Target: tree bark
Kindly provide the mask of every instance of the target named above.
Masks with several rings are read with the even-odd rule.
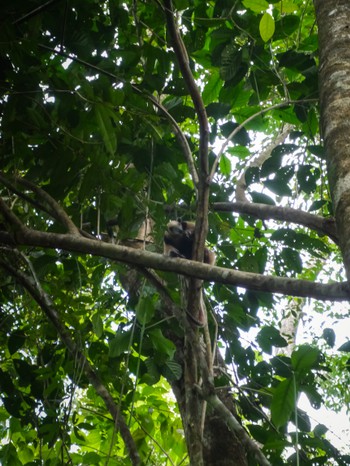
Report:
[[[321,124],[322,134],[326,152],[330,187],[339,238],[339,243],[343,256],[348,279],[350,278],[350,4],[348,0],[314,0],[316,15],[319,31],[319,52],[320,58],[319,77]]]

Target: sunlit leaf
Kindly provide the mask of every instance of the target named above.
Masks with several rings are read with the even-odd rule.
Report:
[[[231,172],[232,169],[230,159],[226,156],[223,154],[220,159],[220,163],[219,164],[221,173],[225,176],[229,176]]]
[[[263,0],[243,0],[243,2],[242,2],[245,7],[250,9],[255,12],[259,13],[263,11],[268,9],[269,5],[267,1]]]
[[[269,41],[272,37],[274,33],[275,29],[275,23],[273,17],[268,13],[264,13],[262,17],[259,25],[259,29],[261,37],[264,41],[265,42]]]

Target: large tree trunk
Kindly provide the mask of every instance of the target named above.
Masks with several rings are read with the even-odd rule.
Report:
[[[321,121],[322,133],[326,152],[330,187],[340,243],[348,278],[350,278],[350,4],[349,0],[314,0],[319,31],[319,44],[320,64],[319,77]]]
[[[199,464],[194,457],[197,455],[201,457],[201,464],[204,466],[248,466],[246,452],[242,440],[233,432],[229,428],[225,419],[220,416],[210,406],[206,406],[205,411],[205,420],[203,432],[201,432],[202,428],[202,423],[201,412],[198,413],[197,425],[187,426],[188,414],[188,404],[186,401],[186,389],[185,384],[190,382],[183,376],[180,380],[172,383],[172,388],[177,401],[183,422],[187,445],[191,461],[191,465],[196,466]],[[236,415],[232,395],[226,390],[220,390],[217,394],[220,399],[232,414]],[[193,434],[192,430],[196,430],[201,439],[201,451],[197,451],[193,452],[193,445],[191,445],[191,439]],[[196,405],[203,409],[203,401],[199,394]],[[186,354],[187,364],[190,356]],[[196,360],[191,362],[196,365]]]

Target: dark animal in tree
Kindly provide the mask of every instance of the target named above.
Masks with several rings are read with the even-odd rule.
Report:
[[[164,235],[164,254],[173,257],[179,257],[191,260],[193,257],[193,248],[195,236],[195,223],[185,221],[173,220],[168,223],[166,231]],[[204,263],[214,265],[215,261],[215,253],[206,247],[204,250]]]

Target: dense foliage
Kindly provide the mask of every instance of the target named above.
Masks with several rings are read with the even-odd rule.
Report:
[[[49,242],[10,244],[20,228],[8,211],[33,231],[65,234],[68,216],[86,237],[131,246],[146,244],[147,250],[161,255],[163,230],[170,218],[194,219],[197,204],[195,172],[199,167],[201,138],[198,115],[173,49],[162,1],[16,0],[2,6],[0,34],[0,93],[1,103],[0,178],[2,199],[0,265],[0,463],[5,465],[64,464],[135,464],[96,387],[86,370],[87,360],[116,404],[135,443],[142,464],[189,464],[182,420],[170,387],[183,377],[180,353],[183,326],[166,312],[162,293],[149,272],[89,251]],[[327,422],[315,425],[297,404],[300,393],[306,394],[312,406],[349,407],[348,343],[336,352],[336,336],[330,324],[321,323],[323,335],[311,335],[305,343],[294,348],[295,331],[308,295],[316,299],[305,309],[339,319],[346,315],[345,308],[326,306],[324,299],[345,300],[340,288],[305,288],[305,281],[340,281],[343,276],[327,182],[326,163],[319,133],[317,29],[311,0],[220,0],[215,2],[176,0],[173,5],[191,71],[201,93],[209,124],[209,163],[211,172],[208,244],[217,254],[217,266],[253,273],[244,287],[217,281],[206,284],[209,329],[213,347],[218,344],[226,371],[215,378],[216,387],[229,386],[241,421],[273,465],[350,464],[349,440],[338,450],[327,437]],[[177,275],[158,267],[157,280],[166,283],[171,302],[180,305]],[[271,287],[259,287],[259,274],[271,275]],[[284,295],[276,294],[280,277],[288,277]],[[147,222],[153,226],[151,236],[140,236],[140,228]],[[293,319],[291,331],[281,333],[281,323]],[[259,204],[254,212],[248,209],[247,202]],[[307,212],[302,219],[297,209]]]

